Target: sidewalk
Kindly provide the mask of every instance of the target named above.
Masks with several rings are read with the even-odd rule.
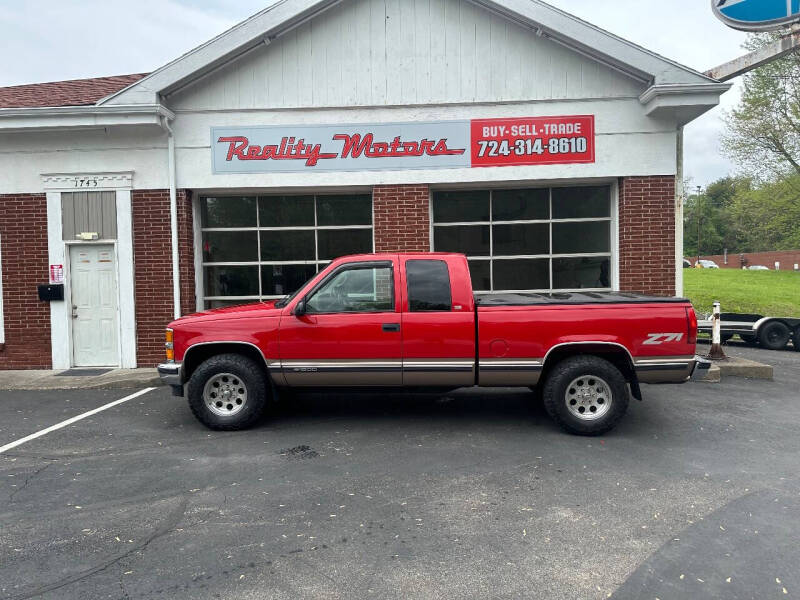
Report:
[[[30,370],[0,371],[0,390],[57,390],[80,389],[131,389],[156,386],[162,385],[155,368],[142,368],[140,369],[114,369],[99,375],[86,375],[66,376],[61,374],[70,371],[60,370]],[[99,371],[96,369],[87,369],[86,371]],[[76,368],[72,371],[81,371]]]

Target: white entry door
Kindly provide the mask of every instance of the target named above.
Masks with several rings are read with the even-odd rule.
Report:
[[[113,246],[99,245],[72,245],[70,249],[70,273],[72,312],[73,365],[77,367],[100,366],[115,366],[119,365],[118,346],[118,326],[115,258]]]

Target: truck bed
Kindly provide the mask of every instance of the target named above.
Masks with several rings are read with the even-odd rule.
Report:
[[[477,307],[522,306],[547,305],[617,304],[683,303],[688,303],[687,298],[661,297],[625,292],[565,292],[563,293],[511,293],[503,294],[475,293],[475,299]]]

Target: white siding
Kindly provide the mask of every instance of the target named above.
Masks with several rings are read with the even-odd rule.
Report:
[[[463,0],[349,0],[175,94],[167,103],[179,110],[365,106],[597,98],[638,96],[645,88],[644,84],[537,35],[531,31]]]
[[[133,171],[135,186],[140,189],[163,189],[168,187],[167,150],[167,136],[161,129],[156,127],[130,127],[75,131],[60,131],[0,134],[0,194],[42,192],[41,174],[50,173],[63,173]]]

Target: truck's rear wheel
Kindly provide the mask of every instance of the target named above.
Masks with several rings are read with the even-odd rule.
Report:
[[[580,435],[600,435],[613,429],[628,410],[629,394],[625,379],[618,369],[611,363],[599,357],[586,355],[568,358],[557,364],[549,374],[544,386],[544,405],[549,415],[568,432]]]
[[[189,405],[196,418],[209,428],[216,430],[238,430],[247,428],[256,423],[263,413],[267,398],[267,384],[264,371],[250,358],[236,354],[222,354],[211,358],[202,363],[193,374],[189,382],[187,393]]]
[[[772,321],[766,323],[760,327],[758,335],[759,342],[762,347],[772,350],[782,350],[788,343],[791,336],[791,330],[783,323],[779,321]]]

